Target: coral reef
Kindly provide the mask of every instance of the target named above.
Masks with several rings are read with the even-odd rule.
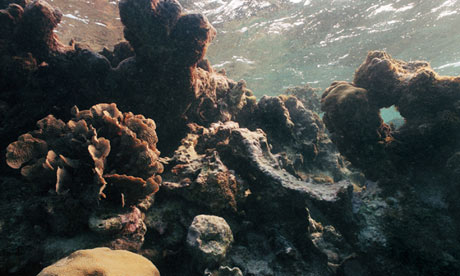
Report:
[[[324,112],[324,121],[340,151],[356,167],[363,170],[367,178],[377,182],[367,182],[366,189],[356,202],[355,209],[360,224],[358,236],[359,256],[349,262],[350,267],[360,264],[366,275],[372,273],[403,275],[449,275],[458,274],[460,263],[458,253],[460,241],[458,236],[459,228],[458,212],[460,207],[455,197],[459,194],[458,181],[455,177],[458,173],[458,156],[460,132],[460,108],[459,77],[445,77],[437,75],[427,62],[406,62],[394,59],[385,52],[370,52],[365,62],[356,71],[353,83],[335,82],[322,95],[322,108]],[[392,127],[384,123],[380,115],[379,109],[394,106],[405,120],[400,127]],[[371,252],[380,256],[376,258],[367,257]],[[345,263],[342,271],[349,269]],[[372,266],[377,263],[385,265]]]
[[[117,45],[113,52],[105,49],[100,55],[75,43],[65,48],[51,31],[59,19],[59,13],[41,0],[19,6],[12,5],[3,12],[13,18],[14,10],[26,10],[42,6],[32,21],[45,22],[30,45],[41,44],[37,52],[24,50],[20,37],[24,31],[18,27],[26,17],[19,17],[12,21],[10,32],[3,36],[6,47],[2,48],[2,77],[14,71],[13,78],[2,79],[2,137],[10,144],[5,155],[7,165],[18,170],[32,188],[23,192],[36,203],[24,204],[14,201],[21,211],[14,215],[3,232],[8,238],[23,219],[23,213],[33,209],[17,239],[1,249],[2,256],[16,256],[25,260],[21,265],[8,257],[1,270],[28,272],[24,264],[54,261],[77,249],[104,245],[112,248],[134,250],[154,260],[165,274],[186,273],[195,260],[184,248],[188,229],[195,217],[204,213],[224,217],[235,235],[235,245],[217,267],[201,267],[197,273],[226,274],[255,273],[261,269],[279,275],[301,274],[306,271],[327,271],[327,255],[320,252],[305,231],[308,227],[306,218],[311,216],[327,225],[338,224],[337,229],[346,230],[344,225],[352,222],[349,204],[351,185],[345,179],[349,172],[326,134],[321,120],[293,96],[267,97],[258,103],[244,81],[236,82],[227,78],[224,72],[216,72],[204,57],[207,46],[215,34],[215,30],[202,15],[184,15],[176,1],[143,1],[128,0],[120,2],[120,16],[125,28],[126,42]],[[36,261],[37,251],[23,252],[14,249],[27,243],[32,231],[41,240],[36,247],[45,253]],[[120,108],[143,114],[156,122],[130,113],[121,113],[112,105],[102,104],[89,108],[98,102],[116,102]],[[164,164],[163,182],[153,209],[151,194],[158,189],[162,167],[159,160]],[[15,142],[16,137],[32,128],[34,122],[52,113],[38,124],[39,130],[23,135]],[[82,111],[74,109],[71,117],[65,111],[75,105],[90,109]],[[15,117],[19,109],[27,111],[20,121]],[[260,241],[275,240],[260,247],[252,239]],[[13,191],[14,181],[5,179],[4,183]],[[69,210],[82,210],[78,220]],[[166,157],[158,158],[157,142]],[[45,218],[46,224],[41,223],[35,218]],[[266,256],[267,250],[279,253]],[[45,235],[48,230],[59,235]],[[176,264],[178,259],[186,260],[180,265]],[[7,174],[15,174],[3,167]],[[304,208],[312,209],[311,215]]]
[[[459,78],[438,76],[426,63],[397,61],[384,52],[372,52],[358,70],[352,83],[334,82],[321,97],[324,122],[315,111],[319,111],[315,91],[308,86],[288,90],[285,95],[256,99],[244,81],[232,81],[222,71],[216,72],[204,55],[216,32],[204,16],[184,13],[179,3],[173,0],[122,0],[119,5],[126,41],[98,53],[72,42],[65,47],[53,31],[63,15],[42,0],[0,2],[0,64],[0,146],[2,150],[0,209],[0,273],[7,275],[36,275],[41,268],[78,250],[103,246],[136,252],[153,261],[164,275],[456,275],[458,271],[460,206],[457,202],[460,150]],[[394,105],[405,119],[401,127],[389,126],[380,118],[380,109]],[[208,244],[214,250],[209,256],[205,249]],[[213,247],[215,240],[223,241],[218,247]],[[197,235],[207,238],[200,244]],[[364,171],[367,180],[356,169]]]
[[[42,241],[35,241],[34,250],[35,254],[48,247],[53,238],[66,237],[63,242],[84,236],[89,244],[102,245],[109,245],[113,248],[139,250],[143,242],[146,229],[141,210],[146,211],[153,200],[153,196],[158,190],[162,179],[158,174],[162,172],[163,166],[159,161],[159,152],[156,147],[157,139],[154,122],[141,115],[120,112],[114,104],[98,104],[87,110],[80,111],[75,107],[72,111],[74,116],[67,124],[51,115],[37,122],[38,129],[22,135],[7,147],[6,162],[11,168],[18,169],[25,180],[21,185],[30,189],[28,202],[22,203],[17,220],[27,212],[37,217],[25,224],[32,223],[32,228],[38,230],[38,238]],[[4,230],[8,232],[14,230],[14,225],[21,221],[11,221]],[[88,245],[76,243],[77,248]],[[1,255],[13,253],[7,250]],[[49,235],[44,238],[46,231]]]
[[[366,60],[356,72],[353,83],[346,83],[342,82],[334,83],[324,93],[322,98],[323,108],[325,112],[324,121],[339,149],[354,165],[364,170],[368,178],[375,179],[392,174],[408,173],[412,167],[428,167],[441,169],[446,166],[446,162],[458,148],[458,143],[460,124],[460,113],[458,105],[460,98],[458,88],[460,81],[459,77],[446,77],[438,76],[426,62],[412,62],[408,63],[394,59],[384,52],[370,52]],[[380,116],[380,108],[395,106],[406,122],[400,127],[394,130],[384,123]]]
[[[9,27],[2,30],[0,53],[0,122],[1,148],[6,149],[1,181],[7,194],[0,206],[13,206],[17,211],[9,217],[3,210],[0,216],[1,227],[0,273],[31,275],[38,273],[38,266],[51,263],[79,249],[103,246],[137,252],[151,259],[166,274],[232,275],[270,273],[288,275],[329,272],[328,257],[307,232],[309,218],[325,225],[334,224],[337,233],[348,230],[346,225],[353,224],[350,205],[351,185],[346,179],[350,172],[325,132],[325,128],[319,117],[293,96],[267,97],[258,102],[244,81],[229,80],[224,71],[216,72],[203,55],[216,32],[203,15],[185,15],[177,1],[123,0],[119,5],[126,41],[116,45],[113,51],[106,49],[99,54],[73,42],[64,47],[53,31],[61,16],[59,12],[41,0],[10,5],[2,4],[2,18]],[[197,259],[186,248],[187,232],[194,218],[203,214],[216,215],[225,219],[234,235],[234,245],[217,264],[197,264]],[[29,36],[23,26],[34,23],[35,33]],[[121,109],[146,116],[121,113],[114,104],[98,104],[102,102],[113,102]],[[36,250],[19,250],[32,243]],[[329,261],[340,263],[342,255]],[[38,130],[30,131],[39,119]],[[84,110],[73,108],[70,116],[68,110],[76,105]]]
[[[84,205],[94,206],[107,201],[120,202],[121,207],[135,205],[148,198],[158,190],[161,179],[157,174],[163,172],[163,166],[158,160],[159,152],[156,148],[157,138],[155,131],[155,123],[141,115],[134,115],[130,113],[121,113],[114,104],[101,104],[93,106],[90,110],[79,111],[75,106],[73,112],[75,117],[66,123],[50,115],[37,122],[38,130],[21,135],[16,142],[11,143],[7,148],[6,161],[10,167],[21,170],[21,175],[36,185],[40,186],[38,190],[46,191],[51,190],[58,195],[69,193],[73,197],[81,200]]]
[[[85,250],[81,250],[74,252],[67,257],[44,269],[37,276],[76,276],[99,275],[113,276],[117,275],[148,276],[159,276],[160,274],[158,270],[150,261],[143,257],[124,250],[112,250],[108,248],[94,248],[96,249]]]

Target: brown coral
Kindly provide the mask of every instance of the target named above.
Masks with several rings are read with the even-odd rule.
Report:
[[[143,0],[139,1],[129,0],[124,0],[120,2],[120,17],[125,27],[124,33],[126,38],[135,50],[137,56],[147,61],[164,63],[169,65],[180,63],[182,67],[191,67],[204,57],[208,45],[214,37],[216,32],[203,15],[197,14],[190,14],[186,15],[182,14],[182,7],[177,1],[171,0]]]
[[[0,37],[14,36],[17,44],[25,51],[29,51],[35,56],[41,59],[47,58],[50,54],[54,54],[65,51],[66,47],[61,43],[53,31],[62,19],[62,14],[59,10],[54,8],[44,1],[39,1],[23,2],[19,1],[21,5],[15,4],[10,4],[6,10],[2,10],[2,20],[6,23],[4,29],[0,33]]]
[[[119,2],[120,18],[125,26],[124,33],[126,38],[134,50],[135,56],[127,59],[120,63],[114,74],[108,78],[115,83],[115,100],[122,106],[132,106],[133,100],[137,102],[136,111],[154,118],[159,128],[160,143],[169,144],[166,150],[171,151],[185,135],[186,127],[185,114],[192,104],[196,101],[200,94],[199,75],[197,69],[197,63],[204,57],[207,47],[216,34],[215,30],[203,15],[195,14],[184,14],[179,3],[173,0],[162,1],[154,0],[126,0]],[[124,92],[134,90],[135,96],[126,102]]]
[[[39,129],[23,135],[15,142],[8,146],[6,157],[9,166],[16,169],[21,168],[21,174],[28,179],[42,184],[44,189],[53,189],[58,194],[70,191],[75,196],[94,200],[100,198],[121,203],[128,206],[136,204],[158,191],[161,178],[155,174],[162,172],[163,168],[158,159],[159,152],[156,148],[155,122],[142,116],[129,113],[121,113],[114,104],[99,104],[88,110],[79,111],[76,107],[73,111],[74,118],[66,124],[50,115],[37,123]],[[77,195],[79,192],[85,195]]]
[[[434,169],[444,167],[452,153],[451,149],[460,147],[457,142],[460,135],[460,77],[445,77],[437,75],[427,62],[406,62],[394,59],[386,52],[370,52],[366,60],[357,70],[353,83],[338,82],[331,85],[322,96],[322,108],[325,112],[324,120],[330,132],[340,151],[356,165],[364,170],[370,178],[375,179],[397,173],[404,173],[411,168],[419,166],[430,167]],[[379,113],[379,109],[394,105],[405,120],[404,125],[397,129],[392,129],[384,123]]]

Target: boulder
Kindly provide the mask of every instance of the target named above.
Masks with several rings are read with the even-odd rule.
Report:
[[[224,219],[220,217],[208,215],[199,215],[194,218],[187,235],[187,245],[191,255],[197,260],[200,267],[212,267],[217,265],[224,259],[230,246],[234,241],[232,232],[230,227]]]

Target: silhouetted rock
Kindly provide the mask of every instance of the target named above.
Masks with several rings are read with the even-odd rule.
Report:
[[[437,75],[426,62],[406,62],[394,59],[384,52],[371,52],[356,72],[353,83],[335,82],[323,93],[322,102],[325,123],[340,151],[355,166],[363,170],[366,176],[377,183],[368,181],[365,189],[353,204],[358,219],[359,231],[357,237],[358,255],[344,263],[340,271],[346,275],[354,275],[350,267],[354,267],[365,274],[422,275],[454,275],[460,272],[460,260],[457,253],[460,247],[459,231],[460,223],[458,197],[460,191],[458,187],[458,158],[460,131],[460,108],[459,77],[445,77]],[[405,122],[397,128],[386,125],[380,116],[379,109],[395,105]]]

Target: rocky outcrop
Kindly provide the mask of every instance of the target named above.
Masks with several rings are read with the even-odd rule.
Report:
[[[325,123],[340,151],[355,166],[363,170],[366,176],[377,183],[367,181],[367,188],[354,204],[355,211],[359,220],[358,246],[361,254],[343,263],[342,271],[350,271],[351,267],[358,265],[363,274],[426,275],[446,275],[457,274],[460,270],[460,261],[457,256],[460,242],[458,235],[459,227],[458,212],[460,206],[455,198],[459,193],[457,176],[460,127],[460,96],[458,85],[460,78],[438,76],[426,62],[406,62],[393,59],[386,52],[370,52],[366,60],[357,70],[353,83],[335,82],[323,93],[322,102]],[[404,123],[399,127],[390,126],[384,123],[380,115],[380,109],[394,105],[404,119]],[[368,257],[379,255],[378,259]]]
[[[146,222],[152,233],[146,235],[145,248],[153,248],[148,253],[163,273],[175,273],[186,270],[188,266],[171,268],[168,264],[178,258],[191,258],[190,262],[197,262],[192,256],[188,256],[180,251],[182,242],[186,239],[188,228],[195,216],[205,213],[223,217],[232,229],[234,240],[232,247],[220,262],[220,266],[237,267],[245,274],[272,273],[278,275],[287,275],[307,273],[307,271],[328,272],[327,256],[313,242],[307,230],[310,226],[307,218],[312,217],[325,225],[337,224],[337,233],[343,230],[350,229],[353,222],[351,215],[351,183],[345,180],[334,182],[333,177],[324,182],[324,177],[315,170],[309,171],[310,177],[303,180],[284,170],[282,161],[290,157],[285,153],[272,153],[267,136],[262,130],[251,131],[234,122],[212,124],[209,128],[190,125],[191,132],[172,157],[167,159],[163,176],[163,183],[154,206],[146,215]],[[207,271],[213,275],[221,275],[216,264],[200,265],[201,273]],[[345,254],[330,260],[338,266]]]
[[[123,250],[112,250],[108,248],[94,248],[96,249],[84,250],[80,250],[73,253],[41,271],[37,276],[79,276],[100,275],[113,276],[117,275],[136,276],[159,276],[160,274],[157,268],[147,259],[139,255]]]
[[[408,173],[412,167],[428,167],[442,169],[458,148],[459,122],[460,115],[458,106],[460,95],[457,91],[459,77],[446,77],[438,76],[426,62],[412,62],[408,63],[394,59],[384,52],[371,52],[365,61],[357,71],[353,83],[336,82],[323,93],[323,109],[325,113],[324,120],[334,140],[343,154],[357,166],[363,169],[370,178],[376,179],[392,174]],[[379,114],[380,108],[395,106],[406,122],[397,129],[392,129],[384,123]]]

